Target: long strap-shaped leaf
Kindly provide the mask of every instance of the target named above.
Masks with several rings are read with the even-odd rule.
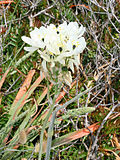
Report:
[[[7,75],[11,68],[10,66],[4,74],[1,80],[0,81],[0,91],[1,89]]]
[[[38,88],[38,86],[43,79],[44,79],[44,75],[43,74],[42,79],[40,75],[35,82],[33,84],[28,91],[23,94],[25,95],[24,99],[22,94],[22,98],[20,95],[19,100],[22,99],[21,105],[18,107],[18,111],[16,112],[16,116],[18,114],[25,103],[25,100],[28,99],[36,88],[37,86]],[[11,114],[13,110],[14,106],[17,105],[18,102],[15,104],[15,101],[11,107],[10,111],[10,115]]]
[[[40,75],[27,92],[24,90],[24,95],[20,96],[17,96],[20,98],[16,101],[18,102],[14,102],[13,105],[12,105],[10,110],[9,113],[11,116],[9,119],[9,121],[8,121],[6,126],[8,126],[11,122],[12,121],[15,119],[21,110],[25,103],[26,99],[28,99],[36,88],[44,78],[44,74],[43,73],[42,78]],[[5,138],[4,142],[5,144],[8,139],[9,135]],[[33,77],[29,77],[30,79]],[[34,71],[33,74],[34,76]]]
[[[52,145],[52,149],[57,147],[68,143],[72,141],[87,135],[91,133],[92,132],[93,132],[99,128],[99,127],[98,123],[95,123],[91,125],[87,128],[89,129],[85,128],[81,129],[77,131],[70,133],[69,133],[54,140],[53,139]]]
[[[88,135],[92,132],[92,133],[96,131],[99,127],[101,125],[97,124],[100,122],[98,122],[93,124],[89,126],[87,127],[89,128],[84,128],[77,131],[72,132],[60,137],[53,140],[51,147],[51,149],[55,149],[57,147],[61,146],[65,144],[67,144],[73,141],[74,140],[81,138]],[[42,151],[42,153],[45,153],[46,151],[46,143],[48,142],[44,141],[43,143],[44,147]],[[37,148],[38,146],[37,150],[36,150],[38,153],[38,149],[40,145],[41,144],[37,144]]]
[[[15,105],[22,97],[27,91],[31,83],[33,75],[34,75],[35,71],[36,70],[30,70],[22,86],[18,92],[16,97],[12,105],[11,110],[13,109]]]

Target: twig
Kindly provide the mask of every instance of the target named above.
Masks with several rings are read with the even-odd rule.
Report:
[[[95,150],[96,146],[97,148],[98,137],[100,133],[101,130],[108,119],[115,109],[116,108],[120,106],[120,103],[116,104],[118,105],[114,105],[110,111],[104,119],[101,124],[97,132],[97,134],[95,138],[94,142],[92,146],[91,151],[89,155],[87,160],[93,159],[93,154]]]

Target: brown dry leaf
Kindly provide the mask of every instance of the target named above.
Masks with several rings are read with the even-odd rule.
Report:
[[[120,6],[120,0],[116,0],[116,1]]]
[[[11,68],[12,67],[8,68],[6,72],[4,74],[0,82],[0,91],[1,89],[1,88],[4,82],[7,75]]]
[[[112,120],[120,116],[120,113],[115,114],[117,113],[114,114],[109,117],[110,120]]]
[[[99,128],[99,127],[98,123],[96,123],[88,127],[90,129],[88,130],[89,129],[84,128],[79,130],[80,131],[74,131],[76,132],[69,133],[66,135],[60,137],[54,140],[53,139],[52,148],[56,148],[57,147],[65,144],[77,139],[87,135],[91,133],[90,132],[89,130],[90,130],[93,132]],[[44,153],[46,152],[47,140],[44,140],[43,143],[43,153]],[[36,143],[35,148],[35,153],[39,152],[39,145],[40,147],[39,143]],[[18,148],[18,146],[13,147],[16,148]]]
[[[35,70],[30,70],[24,82],[17,95],[13,103],[14,107],[15,105],[23,96],[25,94],[31,83],[32,78],[35,72]]]
[[[72,141],[87,135],[90,134],[90,130],[89,132],[90,129],[92,133],[93,132],[99,128],[99,127],[98,123],[95,123],[93,124],[88,127],[89,129],[89,130],[86,128],[81,129],[77,131],[70,133],[69,133],[54,140],[52,146],[54,148],[58,146],[60,146],[68,143]]]
[[[107,67],[110,63],[111,62],[107,63],[103,65],[98,68],[99,70],[104,68],[105,69],[104,67]]]
[[[26,130],[26,134],[28,134],[33,130],[37,129],[38,128],[37,124],[36,126],[32,126]]]
[[[34,21],[33,23],[34,27],[40,28],[42,24],[41,23],[40,19],[37,17],[36,18],[35,16]]]
[[[0,91],[1,89],[3,84],[9,71],[10,71],[11,67],[9,68],[8,68],[6,72],[4,74],[0,82]],[[2,100],[2,95],[0,95],[0,105]],[[0,68],[0,72],[2,72],[2,68]]]
[[[95,71],[94,76],[94,80],[97,81],[102,74],[104,72],[99,72],[98,75]]]
[[[19,146],[19,144],[18,144],[14,146],[13,149],[17,149]]]
[[[111,152],[116,156],[116,160],[120,160],[120,157],[113,151],[109,149],[104,149],[103,151],[107,152]]]
[[[115,145],[116,148],[119,149],[120,149],[120,144],[118,140],[118,139],[114,133],[112,140]]]

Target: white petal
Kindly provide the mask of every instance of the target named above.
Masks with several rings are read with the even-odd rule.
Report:
[[[73,61],[75,65],[77,68],[78,70],[80,62],[79,55],[75,56],[74,55],[74,60]]]
[[[24,47],[24,50],[31,52],[33,52],[37,50],[39,48],[35,47]]]
[[[45,61],[50,62],[51,60],[49,55],[45,54],[40,54],[40,55]]]
[[[70,60],[68,65],[74,74],[74,66],[72,60],[71,62]]]
[[[79,29],[78,23],[76,22],[70,22],[68,25],[67,30],[68,28],[68,34],[71,38],[71,36],[75,36],[78,35]]]
[[[72,41],[68,42],[72,44],[68,44],[72,46],[71,48],[70,48],[72,53],[74,54],[72,55],[79,55],[77,54],[82,53],[86,46],[86,43],[84,37],[80,37],[82,38],[77,39],[72,42],[70,42]],[[73,44],[74,45],[77,47],[74,49],[73,48]]]
[[[73,52],[65,52],[63,53],[56,57],[58,58],[55,59],[59,60],[63,59],[63,58],[72,56],[73,54]]]
[[[56,30],[56,26],[54,24],[50,24],[50,25],[46,27],[50,30]]]
[[[85,37],[81,37],[79,40],[80,45],[79,46],[78,45],[79,53],[82,53],[86,46],[86,42],[84,38]]]
[[[34,40],[38,39],[38,36],[40,40],[40,33],[39,29],[35,27],[36,28],[32,31],[30,33],[31,38]]]
[[[73,52],[65,52],[65,57],[69,57],[73,55]]]
[[[70,51],[73,49],[72,45],[72,41],[74,40],[69,40],[66,45],[67,50],[71,50]]]
[[[21,37],[24,42],[30,45],[34,45],[33,40],[31,38],[24,36]]]
[[[36,28],[31,32],[30,31],[30,35],[33,40],[34,42],[35,40],[35,45],[37,45],[41,48],[44,48],[45,45],[43,41],[42,42],[43,37],[45,39],[46,32],[46,28],[44,27],[40,27],[40,29]]]
[[[64,54],[60,54],[60,55],[56,57],[55,61],[59,61],[66,56]]]
[[[44,48],[45,47],[45,43],[43,42],[41,41],[43,40],[40,40],[35,42],[36,44],[34,45],[40,48]]]
[[[79,27],[77,22],[70,22],[68,25],[69,30],[70,29],[74,28],[78,29],[78,27]]]
[[[59,25],[57,29],[60,33],[61,34],[65,35],[67,32],[67,22],[65,20],[64,23]]]
[[[79,37],[81,37],[83,35],[85,31],[85,26],[84,28],[82,24],[81,27],[79,29]]]
[[[58,60],[59,63],[63,65],[65,65],[65,59],[62,59]]]
[[[57,29],[62,29],[60,30],[65,29],[67,28],[67,22],[65,21],[57,27],[59,28]]]

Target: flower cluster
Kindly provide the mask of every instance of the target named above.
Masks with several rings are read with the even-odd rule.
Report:
[[[33,52],[37,50],[39,52],[42,59],[42,67],[45,73],[46,72],[48,71],[48,68],[52,68],[58,66],[59,66],[59,71],[60,70],[62,70],[60,68],[70,68],[73,73],[74,73],[74,65],[78,68],[80,62],[79,59],[79,54],[82,53],[86,46],[86,43],[84,37],[81,36],[85,33],[85,29],[81,24],[80,28],[77,22],[70,22],[68,25],[67,22],[63,22],[65,23],[58,25],[60,26],[56,26],[53,24],[48,25],[50,26],[37,28],[30,32],[30,36],[31,38],[24,36],[22,36],[22,40],[26,43],[30,45],[30,47],[24,47],[25,50],[31,52]],[[71,75],[69,71],[68,73],[69,77]],[[49,63],[49,67],[48,65]]]

